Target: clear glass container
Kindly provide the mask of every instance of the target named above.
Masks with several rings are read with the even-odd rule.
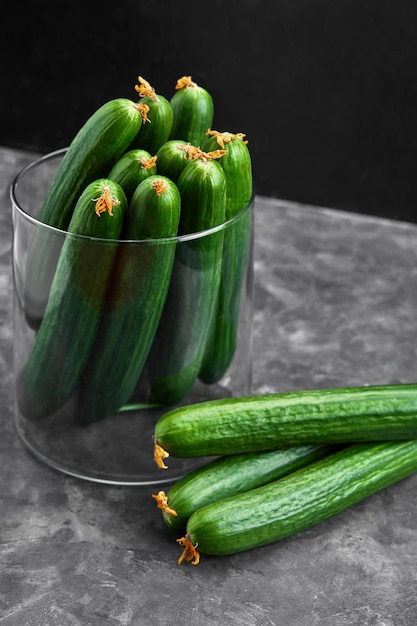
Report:
[[[17,175],[11,186],[13,226],[15,422],[20,437],[32,453],[52,467],[68,474],[93,481],[123,485],[159,484],[174,481],[201,463],[201,459],[169,458],[169,470],[158,469],[153,459],[153,435],[155,423],[161,415],[175,406],[250,393],[251,371],[253,284],[253,198],[238,216],[211,230],[168,239],[132,241],[110,241],[72,235],[42,223],[38,217],[44,197],[66,150],[59,150],[34,161]],[[90,268],[110,245],[125,260],[116,296],[105,297],[99,304],[91,297]],[[161,255],[170,250],[171,254],[170,281],[162,311],[152,316],[149,312],[146,281],[156,262],[161,266]],[[81,272],[69,266],[66,286],[61,289],[60,307],[48,306],[50,292],[58,286],[53,281],[64,243],[70,238],[77,258],[83,259]],[[134,340],[142,331],[152,338],[139,370],[132,368]],[[93,307],[96,323],[92,332],[89,313],[75,325],[74,316],[62,315],[67,305]],[[217,289],[207,289],[206,272],[213,276],[213,264],[221,267],[222,279]],[[117,359],[109,358],[109,318],[120,325],[110,326],[113,339],[117,331]],[[211,356],[207,347],[214,320],[222,320],[221,340],[211,340]],[[79,343],[80,358],[75,360],[77,372],[67,384],[67,370],[73,362],[75,341]],[[134,385],[125,385],[128,370],[135,378]],[[132,316],[138,315],[138,328],[132,333]],[[158,290],[158,278],[153,274],[153,287]],[[223,312],[219,308],[224,295]],[[118,357],[124,355],[123,366]]]

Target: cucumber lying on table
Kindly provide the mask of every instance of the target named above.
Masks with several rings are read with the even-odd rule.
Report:
[[[198,509],[188,519],[185,535],[176,541],[184,548],[178,563],[186,560],[198,565],[201,553],[212,555],[228,555],[263,546],[282,540],[324,521],[390,485],[417,472],[417,440],[392,442],[362,443],[351,445],[265,486],[223,499]]]
[[[161,491],[153,496],[162,512],[165,523],[169,528],[185,529],[188,518],[198,509],[229,496],[245,492],[278,479],[329,454],[334,449],[329,446],[318,446],[301,446],[264,452],[226,455],[211,461],[186,475],[175,483],[166,493]]]
[[[407,384],[338,388],[322,390],[300,391],[213,400],[172,409],[159,418],[155,427],[155,439],[159,446],[173,456],[192,457],[217,455],[275,449],[282,446],[297,445],[407,439],[417,437],[417,384]]]

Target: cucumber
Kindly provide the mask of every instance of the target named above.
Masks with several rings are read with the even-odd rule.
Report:
[[[39,215],[39,220],[62,230],[67,230],[74,206],[80,194],[87,184],[98,178],[107,176],[109,170],[125,151],[142,124],[142,117],[139,106],[129,99],[119,98],[105,103],[85,122],[72,141],[48,190]]]
[[[173,123],[173,111],[170,103],[164,96],[157,94],[154,88],[143,77],[138,77],[139,84],[134,87],[139,95],[141,104],[145,104],[148,108],[146,121],[141,126],[130,147],[137,147],[146,150],[154,155],[158,150],[169,138]]]
[[[226,176],[227,187],[226,200],[226,220],[235,220],[226,227],[223,250],[222,273],[218,297],[217,311],[212,324],[207,345],[199,375],[200,380],[206,384],[212,384],[219,381],[224,376],[232,361],[236,351],[239,321],[239,314],[242,286],[249,254],[252,219],[251,213],[254,201],[252,194],[252,172],[251,157],[242,133],[235,134],[210,130],[205,133],[209,136],[204,146],[204,150],[213,151],[219,148],[225,150],[225,154],[218,161],[222,166]],[[239,215],[247,207],[246,211]]]
[[[182,140],[169,140],[161,146],[156,155],[157,157],[157,165],[158,173],[170,178],[173,182],[177,183],[179,176],[189,161],[189,157],[188,153],[190,144]]]
[[[166,494],[162,491],[152,496],[162,510],[163,519],[169,528],[184,529],[188,519],[193,512],[206,505],[232,495],[242,493],[278,479],[328,454],[333,450],[330,446],[303,446],[258,453],[239,454],[220,457],[193,471],[176,482]]]
[[[337,388],[324,390],[299,391],[214,400],[172,409],[159,418],[155,426],[155,437],[159,446],[173,456],[188,457],[217,455],[265,450],[291,445],[297,445],[407,439],[417,437],[417,383],[378,386]]]
[[[142,123],[140,107],[129,99],[119,98],[107,102],[97,109],[81,128],[70,144],[49,187],[38,217],[39,221],[62,230],[67,230],[77,199],[88,184],[99,178],[106,177],[113,164],[125,151],[138,131]],[[38,328],[44,312],[60,251],[60,238],[56,237],[54,232],[38,228],[31,243],[28,255],[26,287],[24,295],[24,307],[27,320],[31,327]]]
[[[248,147],[248,143],[245,139],[245,134],[241,133],[221,132],[210,129],[206,133],[206,137],[202,149],[207,152],[215,151],[217,149],[224,150],[224,154],[220,157],[218,162],[221,164],[225,172],[227,181],[227,198],[226,219],[231,219],[237,215],[247,205],[251,198],[253,189],[251,156]]]
[[[149,400],[167,406],[175,405],[185,398],[194,385],[202,360],[209,327],[215,311],[216,300],[212,295],[218,292],[224,231],[220,227],[209,234],[204,233],[193,239],[183,239],[177,247],[171,281],[166,303],[148,361],[147,369],[150,386]],[[220,225],[225,221],[226,180],[222,168],[211,156],[201,156],[196,159],[191,159],[182,172],[177,182],[181,197],[181,214],[179,230],[180,235],[199,233]]]
[[[157,157],[142,149],[131,149],[123,155],[120,158],[113,166],[108,174],[108,178],[116,182],[121,185],[125,192],[128,201],[129,203],[135,190],[142,180],[150,176],[156,175],[157,171],[156,164]]]
[[[213,555],[225,555],[237,553],[276,542],[301,532],[339,513],[392,484],[409,476],[417,471],[417,440],[396,442],[360,443],[349,446],[270,484],[208,505],[194,512],[188,520],[185,536],[177,541],[185,548],[178,562],[189,560],[197,564],[201,553]]]
[[[147,178],[140,183],[132,197],[125,220],[123,238],[129,240],[160,239],[160,242],[127,243],[120,246],[105,301],[105,309],[93,347],[79,384],[77,412],[81,421],[85,423],[100,420],[115,412],[128,401],[134,390],[154,337],[168,290],[175,251],[180,212],[180,195],[175,183],[164,177],[156,175]]]
[[[81,195],[75,207],[58,263],[44,317],[36,336],[31,353],[19,376],[17,392],[18,402],[23,415],[34,420],[53,414],[68,400],[76,386],[97,330],[101,312],[103,298],[117,249],[115,241],[120,235],[127,201],[121,186],[108,179],[100,179],[89,184]]]
[[[177,80],[176,87],[176,91],[170,101],[173,112],[173,123],[169,139],[180,139],[199,147],[205,136],[206,131],[211,127],[214,114],[214,107],[212,97],[208,91],[192,80],[191,76],[184,76]]]

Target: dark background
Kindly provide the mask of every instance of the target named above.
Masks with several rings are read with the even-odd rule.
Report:
[[[162,94],[170,99],[178,77],[187,74],[211,92],[215,103],[214,129],[246,133],[253,159],[256,190],[258,194],[417,222],[417,42],[416,31],[417,5],[414,0],[217,0],[201,2],[197,0],[121,0],[111,3],[94,1],[81,3],[28,1],[11,4],[0,26],[2,41],[1,79],[0,145],[45,151],[67,145],[89,115],[106,100],[121,96],[136,99],[134,88],[138,74],[143,76]]]

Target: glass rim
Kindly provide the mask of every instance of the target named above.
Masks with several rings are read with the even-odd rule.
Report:
[[[56,150],[49,152],[35,159],[21,169],[15,176],[10,185],[9,194],[12,206],[23,218],[37,227],[54,233],[64,237],[70,236],[77,239],[100,242],[123,244],[149,244],[176,242],[185,242],[200,239],[225,229],[234,222],[239,220],[242,216],[253,208],[255,197],[255,192],[253,188],[251,197],[245,207],[238,212],[235,216],[213,227],[201,231],[168,237],[140,239],[113,239],[102,238],[70,232],[50,225],[37,219],[24,209],[18,199],[17,189],[22,178],[33,169],[45,162],[64,155],[68,148],[61,148]]]

